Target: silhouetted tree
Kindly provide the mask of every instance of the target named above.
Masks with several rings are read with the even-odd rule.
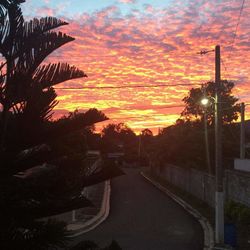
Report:
[[[181,118],[176,121],[176,124],[163,129],[156,140],[158,145],[155,149],[155,157],[163,163],[165,162],[172,163],[185,167],[191,167],[198,168],[204,171],[206,170],[205,163],[206,155],[204,137],[204,126],[202,120],[204,121],[204,108],[201,104],[201,99],[205,97],[210,98],[210,105],[207,106],[208,129],[209,145],[210,151],[212,156],[215,149],[214,146],[214,102],[213,98],[215,94],[215,88],[216,86],[214,82],[208,82],[205,86],[197,88],[192,88],[189,93],[183,100],[186,106],[181,114]],[[239,133],[239,126],[235,126],[233,122],[237,120],[240,107],[235,103],[239,100],[232,95],[232,90],[234,86],[234,83],[224,80],[222,82],[220,91],[221,99],[223,126],[223,133],[222,137],[223,145],[223,164],[228,168],[228,162],[232,161],[232,157],[237,157],[238,151],[238,139],[235,140]],[[214,174],[214,157],[211,157],[212,171]]]
[[[152,137],[153,135],[152,131],[151,130],[146,128],[147,129],[145,129],[141,131],[141,135],[144,137]]]
[[[138,137],[140,150],[140,164],[145,166],[148,165],[152,157],[152,153],[154,150],[154,137],[152,132],[150,129],[146,128],[147,129],[143,129]]]
[[[75,112],[68,116],[55,122],[49,121],[52,109],[57,103],[55,99],[56,95],[52,86],[66,80],[86,76],[82,71],[67,64],[48,64],[41,66],[42,61],[53,51],[74,39],[70,37],[50,30],[68,24],[55,18],[43,18],[25,22],[19,4],[25,1],[19,0],[0,0],[0,52],[5,60],[0,67],[0,103],[3,108],[0,118],[1,129],[0,156],[1,160],[0,175],[0,248],[7,250],[27,250],[56,248],[65,246],[66,234],[65,224],[57,221],[40,222],[37,218],[65,212],[92,204],[80,194],[84,187],[98,183],[123,173],[115,166],[103,161],[97,167],[86,172],[85,155],[86,148],[82,147],[80,140],[82,133],[92,127],[94,123],[108,119],[103,113],[95,109],[91,109],[84,113]],[[67,144],[66,150],[59,147],[63,143]],[[8,145],[3,141],[7,133]],[[71,137],[70,135],[78,136],[78,139]],[[6,125],[9,117],[9,126]]]
[[[196,121],[187,121],[179,119],[175,124],[165,128],[162,130],[160,135],[156,137],[156,146],[154,147],[155,155],[155,159],[163,164],[168,163],[176,164],[185,167],[189,167],[198,168],[202,170],[204,168],[205,156],[203,135],[204,131],[201,123]]]
[[[210,98],[210,105],[206,106],[207,114],[207,118],[210,124],[214,122],[214,101],[211,97],[215,97],[215,93],[216,85],[214,82],[208,82],[205,86],[197,88],[193,88],[189,91],[189,95],[183,98],[185,105],[185,109],[181,112],[182,117],[200,119],[202,119],[204,112],[204,106],[201,105],[201,99],[205,97]],[[240,111],[240,105],[235,103],[239,100],[232,95],[232,90],[234,86],[234,83],[226,80],[221,80],[221,87],[219,91],[221,96],[222,118],[224,123],[230,123],[237,120],[238,116],[238,112]]]
[[[105,127],[103,129],[101,133],[102,134],[103,150],[105,152],[123,151],[125,153],[125,157],[127,161],[135,161],[137,156],[138,148],[137,140],[136,135],[133,130],[123,123],[119,123],[117,124],[109,124]]]
[[[0,103],[3,109],[1,117],[2,122],[1,135],[1,147],[3,147],[5,133],[7,126],[7,117],[10,110],[16,115],[22,114],[26,123],[30,122],[35,123],[39,120],[45,120],[51,117],[51,111],[57,103],[55,100],[56,95],[52,87],[56,84],[72,79],[86,76],[85,72],[65,63],[52,63],[41,65],[44,59],[55,50],[67,43],[75,39],[62,33],[51,31],[54,29],[67,24],[66,22],[50,17],[35,19],[25,22],[19,5],[26,1],[20,0],[2,0],[0,4],[0,52],[4,60],[0,66]]]

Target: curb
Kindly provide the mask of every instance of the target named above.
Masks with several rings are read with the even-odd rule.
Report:
[[[204,246],[203,250],[212,250],[214,246],[214,232],[212,227],[208,220],[204,217],[195,209],[194,208],[179,197],[174,194],[157,182],[146,176],[142,171],[141,174],[144,178],[166,194],[176,202],[184,208],[184,209],[198,220],[202,227],[204,232]]]
[[[100,208],[100,210],[96,216],[84,223],[78,227],[74,230],[69,230],[71,234],[67,236],[70,238],[73,238],[79,236],[92,230],[98,226],[100,224],[108,217],[110,209],[110,199],[111,189],[110,180],[106,180],[108,181],[105,181],[104,193],[103,195],[102,204]],[[70,224],[67,226],[73,225],[75,224]]]

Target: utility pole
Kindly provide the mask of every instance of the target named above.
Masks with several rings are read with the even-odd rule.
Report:
[[[220,47],[218,44],[215,48],[215,81],[216,85],[215,100],[215,171],[216,190],[215,195],[215,225],[216,223],[215,237],[216,243],[224,244],[224,203],[223,182],[223,178],[222,155],[222,145],[221,134],[222,126],[221,103],[221,95],[220,90],[221,90],[220,57]]]
[[[211,168],[210,155],[209,145],[208,134],[207,118],[207,111],[205,108],[204,113],[204,126],[205,134],[204,132],[205,138],[205,145],[206,153],[206,157],[208,172],[210,174],[212,174]]]
[[[245,158],[245,104],[243,103],[241,103],[241,122],[240,139],[240,158],[243,159]]]
[[[203,104],[204,106],[204,117],[203,115],[204,123],[204,132],[205,146],[206,160],[208,173],[211,174],[212,174],[210,158],[209,142],[208,135],[208,131],[207,114],[207,109],[206,105],[208,104]],[[202,91],[205,99],[207,99],[206,90],[206,86],[202,84]],[[200,53],[205,53],[201,51]]]

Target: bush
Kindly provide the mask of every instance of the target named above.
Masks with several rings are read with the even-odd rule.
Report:
[[[248,225],[250,225],[250,208],[249,208],[242,204],[232,201],[228,201],[225,205],[225,214],[226,220],[228,220],[230,222],[243,224]]]

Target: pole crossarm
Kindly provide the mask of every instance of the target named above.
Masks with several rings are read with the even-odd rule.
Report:
[[[197,54],[202,55],[204,55],[211,52],[214,52],[216,50],[202,50],[199,52],[197,52]]]

